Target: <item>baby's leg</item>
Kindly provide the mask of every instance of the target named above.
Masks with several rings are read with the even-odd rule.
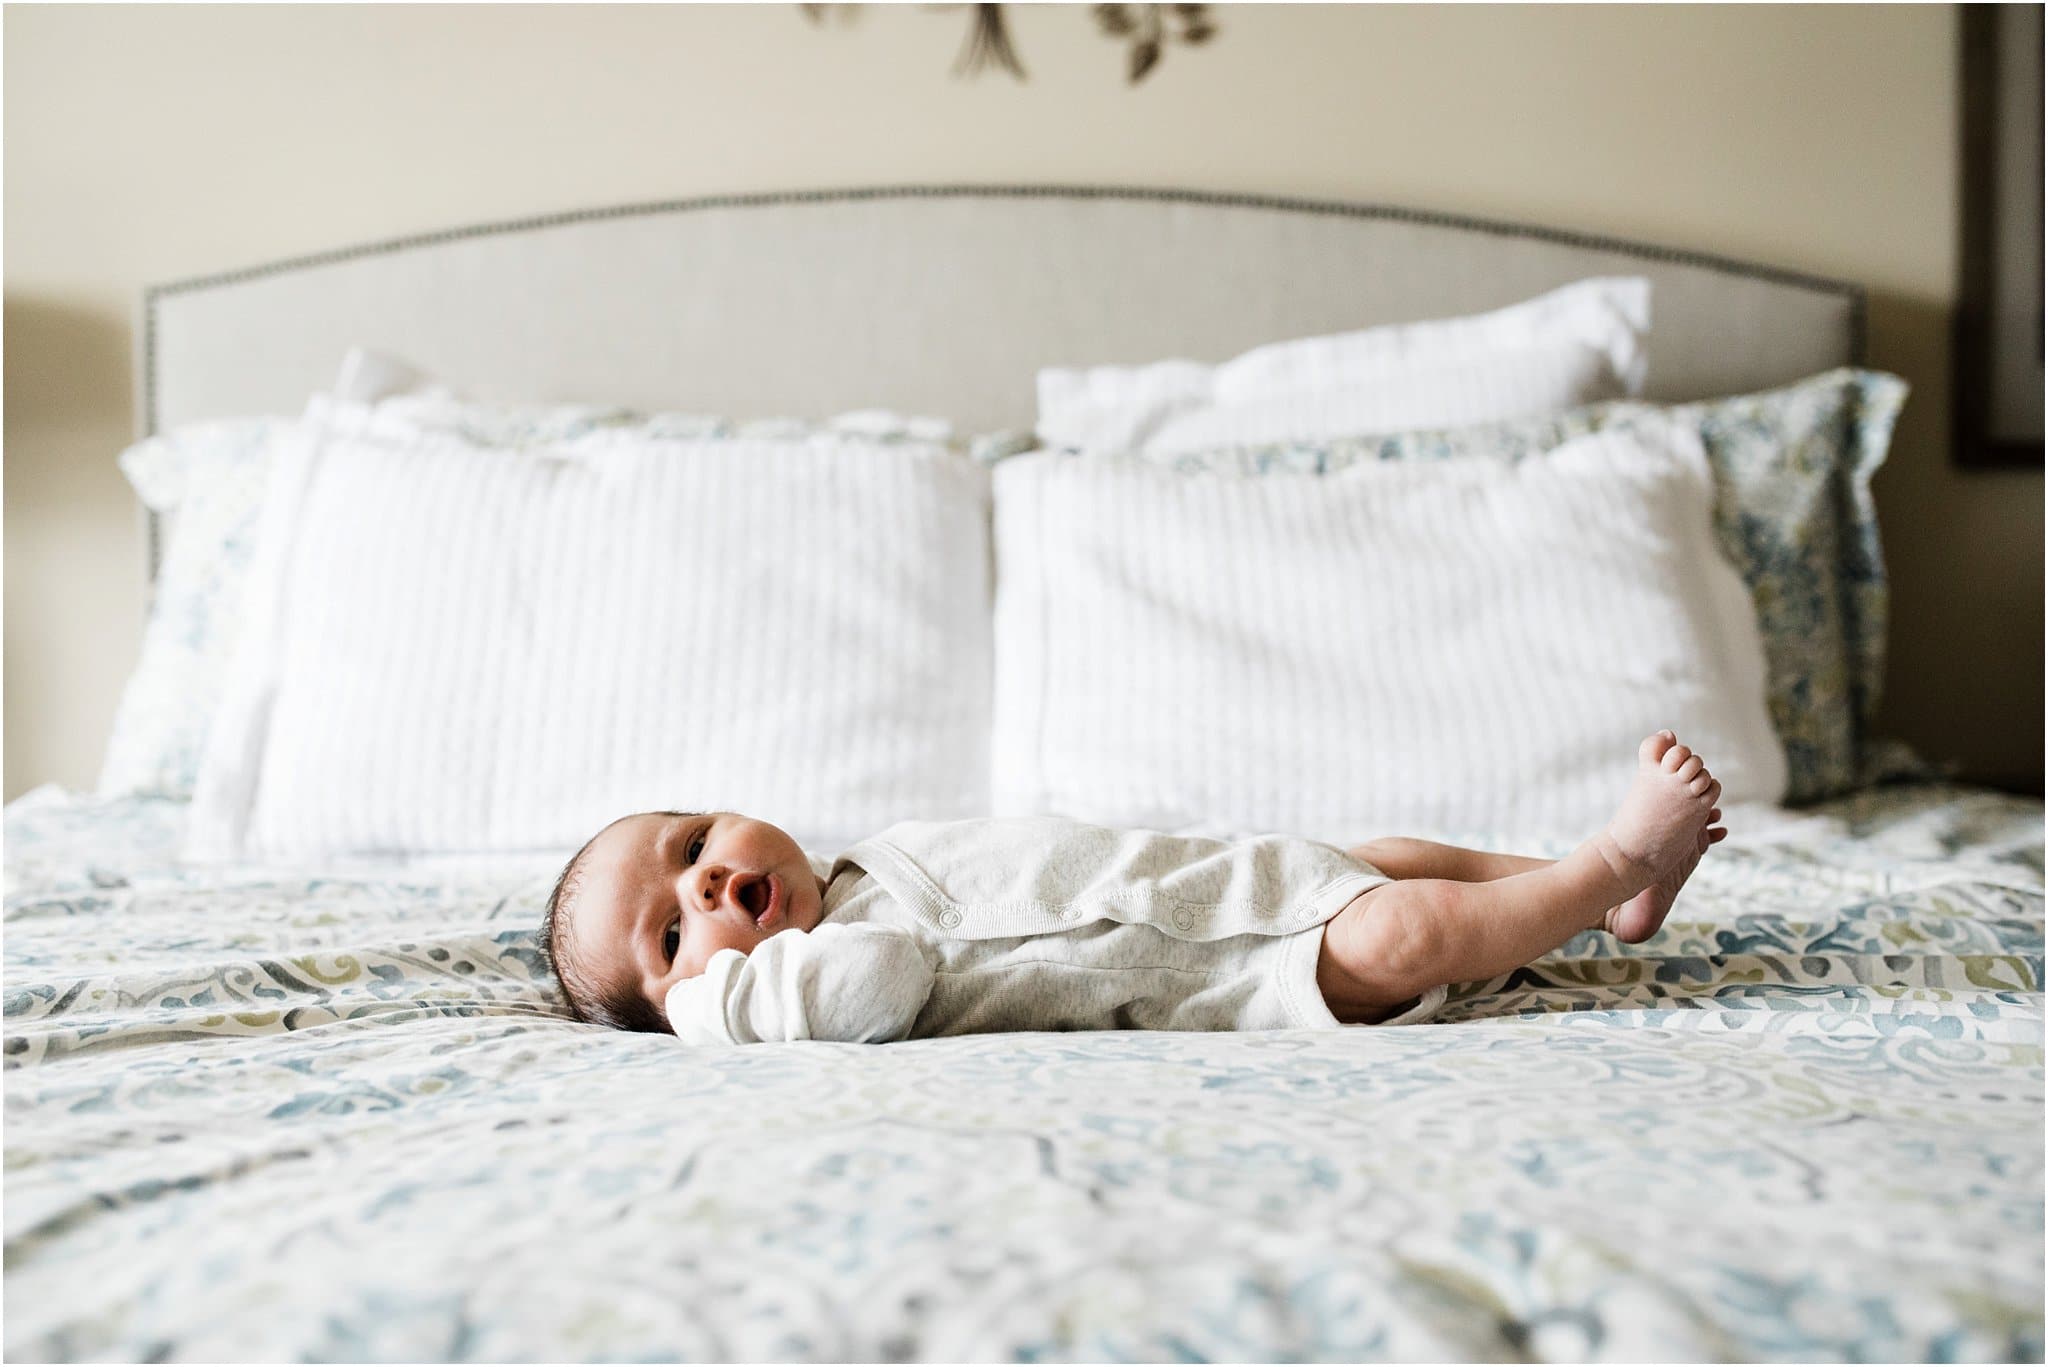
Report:
[[[1345,851],[1395,879],[1434,878],[1460,882],[1487,882],[1549,866],[1553,860],[1496,853],[1408,837],[1391,837],[1372,840]]]
[[[1356,898],[1327,925],[1317,975],[1326,1000],[1340,1020],[1364,1022],[1382,1018],[1437,985],[1499,977],[1542,956],[1583,931],[1604,925],[1629,939],[1648,938],[1712,840],[1708,824],[1721,788],[1701,762],[1667,732],[1646,739],[1640,748],[1638,773],[1618,812],[1605,829],[1559,861],[1482,883],[1417,877],[1384,884]]]
[[[1555,860],[1485,851],[1409,837],[1391,837],[1372,840],[1345,851],[1395,879],[1433,878],[1465,883],[1493,881],[1551,866]],[[1658,895],[1654,889],[1637,895],[1633,906],[1616,906],[1606,916],[1606,928],[1626,941],[1636,942],[1647,938],[1661,923],[1663,914],[1646,910]],[[1708,813],[1710,842],[1726,838],[1726,829],[1710,824],[1719,821],[1722,812],[1717,807]],[[1661,910],[1668,911],[1668,896]],[[1655,924],[1646,918],[1654,913]]]

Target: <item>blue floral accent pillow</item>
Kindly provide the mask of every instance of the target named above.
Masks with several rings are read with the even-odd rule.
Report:
[[[1924,768],[1902,747],[1870,738],[1885,662],[1888,594],[1870,481],[1883,460],[1909,386],[1895,375],[1844,367],[1768,392],[1674,405],[1619,400],[1557,414],[1458,428],[1230,448],[1149,458],[1180,471],[1243,474],[1330,472],[1360,461],[1473,458],[1513,461],[1534,458],[1586,433],[1677,424],[1694,427],[1702,439],[1717,481],[1716,521],[1720,542],[1752,592],[1766,652],[1770,712],[1789,759],[1788,802],[1810,801]]]
[[[212,705],[225,688],[257,523],[275,448],[297,428],[293,419],[250,417],[197,424],[145,440],[123,451],[118,464],[147,508],[172,520],[170,540],[160,562],[139,660],[118,705],[99,780],[101,795],[140,794],[188,798],[204,745]]]

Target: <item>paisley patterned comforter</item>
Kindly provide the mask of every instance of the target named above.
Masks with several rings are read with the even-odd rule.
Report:
[[[427,866],[195,873],[173,862],[182,807],[35,792],[7,809],[5,961],[5,1350],[8,1358],[969,1360],[2040,1359],[2043,1352],[2042,805],[1954,786],[1875,789],[1735,837],[1708,857],[1666,931],[1633,950],[1590,935],[1512,978],[1457,988],[1440,1023],[1395,1029],[1191,1036],[1136,1033],[982,1036],[875,1047],[811,1043],[711,1053],[569,1023],[541,978],[531,930],[552,869]]]

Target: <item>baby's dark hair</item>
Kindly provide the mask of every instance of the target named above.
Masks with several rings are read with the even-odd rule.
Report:
[[[629,986],[616,983],[592,985],[569,945],[565,930],[583,881],[583,860],[593,844],[616,820],[592,836],[565,865],[548,898],[540,927],[540,950],[546,967],[561,985],[564,1000],[576,1020],[618,1030],[645,1033],[668,1033],[670,1027],[660,1011]],[[671,816],[688,814],[663,812],[657,815]]]

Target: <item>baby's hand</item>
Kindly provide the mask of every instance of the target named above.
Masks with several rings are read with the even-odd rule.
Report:
[[[877,1042],[907,1038],[932,988],[933,968],[920,941],[908,931],[866,923],[828,923],[810,932],[779,933],[758,944],[749,956],[734,950],[715,953],[702,975],[674,984],[665,999],[671,1028],[685,1042],[707,1045],[806,1040]]]

